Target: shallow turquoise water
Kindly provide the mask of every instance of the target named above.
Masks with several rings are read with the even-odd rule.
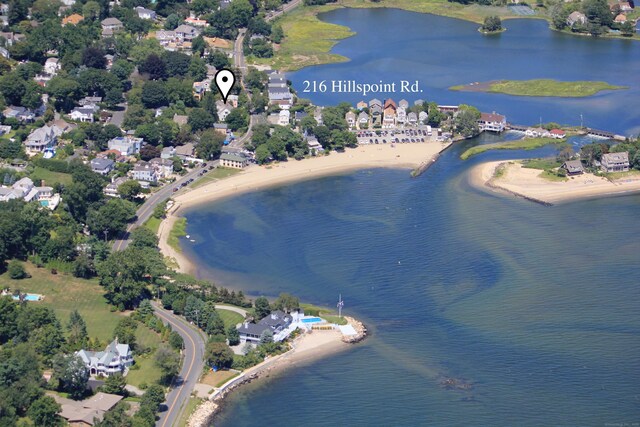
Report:
[[[345,312],[359,317],[371,327],[373,336],[351,351],[281,374],[280,379],[249,386],[233,394],[215,426],[314,425],[368,425],[599,426],[615,422],[640,422],[640,296],[638,284],[640,196],[619,197],[546,207],[517,199],[497,197],[474,189],[466,183],[465,170],[479,161],[553,153],[552,147],[533,152],[496,152],[463,162],[457,157],[469,142],[448,151],[427,173],[413,180],[405,170],[368,170],[245,195],[187,212],[188,232],[196,243],[183,242],[185,252],[205,267],[199,273],[251,293],[275,296],[284,290],[315,304],[334,306],[340,292],[345,302]],[[438,384],[445,377],[461,378],[474,384],[471,391],[446,390]],[[497,137],[482,137],[480,142],[490,142]]]

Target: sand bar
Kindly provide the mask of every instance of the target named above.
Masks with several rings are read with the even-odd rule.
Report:
[[[471,169],[468,174],[469,183],[477,188],[501,191],[549,204],[553,204],[591,198],[630,194],[640,192],[640,175],[633,175],[613,181],[587,173],[571,177],[566,181],[561,182],[551,181],[540,177],[542,170],[525,168],[516,160],[511,161],[500,161],[483,163]],[[494,178],[494,173],[497,167],[503,163],[506,167],[505,173],[498,178]]]

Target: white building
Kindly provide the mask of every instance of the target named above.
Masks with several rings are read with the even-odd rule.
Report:
[[[480,131],[502,132],[506,128],[506,117],[503,115],[497,114],[495,112],[491,113],[481,113],[481,118],[477,121]]]
[[[53,148],[57,142],[57,138],[60,134],[55,127],[45,125],[40,128],[36,129],[29,135],[24,143],[26,153],[29,155],[33,155],[44,152],[46,149]]]
[[[85,122],[94,122],[94,108],[88,107],[75,107],[69,115],[69,118],[76,121]]]
[[[138,6],[134,8],[134,10],[140,19],[151,20],[155,20],[156,18],[156,12],[152,10],[150,10],[140,6]]]
[[[290,121],[290,111],[288,110],[282,110],[279,112],[278,119],[278,125],[282,126],[286,126],[289,125]]]
[[[133,356],[130,348],[128,344],[119,344],[117,338],[106,347],[104,351],[97,352],[89,351],[83,349],[75,353],[81,358],[89,370],[91,375],[102,375],[107,377],[114,374],[122,374],[126,372],[127,368],[133,364]]]
[[[158,175],[156,169],[150,164],[147,162],[141,161],[136,163],[132,171],[132,178],[140,183],[143,187],[149,185],[149,183],[156,183],[158,179]]]
[[[61,69],[61,65],[58,58],[49,58],[45,61],[44,68],[44,72],[48,74],[53,76],[57,74],[57,72]]]
[[[248,159],[244,156],[240,154],[232,153],[222,153],[220,157],[220,165],[223,167],[227,167],[231,168],[242,169],[248,165]]]
[[[143,138],[138,138],[127,136],[123,137],[118,137],[111,139],[108,143],[108,149],[120,151],[121,154],[127,156],[133,155],[139,153],[141,148],[144,144]]]

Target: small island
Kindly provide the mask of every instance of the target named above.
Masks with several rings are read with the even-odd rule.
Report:
[[[602,91],[609,90],[618,90],[627,89],[627,86],[617,86],[601,81],[581,81],[567,82],[550,79],[535,79],[531,80],[502,80],[486,82],[476,82],[463,85],[451,86],[449,90],[460,91],[476,92],[499,93],[520,96],[561,97],[585,97],[594,95]]]
[[[484,20],[483,25],[477,30],[484,35],[488,35],[499,34],[507,30],[502,26],[502,22],[499,16],[487,16]]]

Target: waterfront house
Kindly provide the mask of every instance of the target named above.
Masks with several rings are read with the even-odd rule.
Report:
[[[274,74],[269,75],[268,86],[269,89],[274,88],[287,88],[287,81],[284,75],[282,74],[276,73],[272,73]]]
[[[602,155],[601,164],[602,171],[607,173],[618,172],[624,172],[629,171],[630,166],[628,152],[619,152],[617,153],[610,153]]]
[[[620,13],[614,18],[614,22],[617,23],[624,23],[627,21],[627,17],[622,13]]]
[[[123,396],[98,392],[93,396],[82,401],[76,401],[62,397],[56,394],[53,395],[54,400],[60,405],[61,409],[59,416],[65,419],[67,424],[74,427],[83,427],[92,426],[103,420],[105,413],[113,408],[119,401],[123,399]]]
[[[354,127],[356,123],[356,116],[354,112],[350,111],[346,113],[345,118],[346,121],[350,129]]]
[[[406,110],[408,107],[409,109],[409,104],[407,100],[405,99],[403,99],[398,102],[398,108],[404,108]]]
[[[383,118],[382,127],[386,128],[395,127],[397,106],[393,100],[389,98],[385,102],[383,110]]]
[[[158,174],[156,170],[150,163],[143,161],[138,161],[135,165],[131,173],[133,179],[138,181],[143,187],[148,188],[150,183],[156,183],[158,180]]]
[[[291,106],[293,101],[293,95],[287,86],[281,87],[277,86],[273,88],[270,83],[268,90],[269,104],[272,105],[277,105],[283,108],[287,108]]]
[[[220,159],[220,164],[222,167],[226,167],[238,169],[242,169],[248,166],[248,160],[245,156],[241,155],[243,154],[226,152],[221,154]]]
[[[273,333],[274,339],[276,342],[284,340],[292,331],[289,327],[292,323],[292,316],[281,311],[277,310],[272,312],[257,323],[244,322],[238,329],[241,343],[249,342],[259,344],[261,335],[266,331],[269,330]]]
[[[619,1],[620,11],[623,12],[629,12],[633,11],[634,7],[634,3],[633,2],[625,1],[621,1],[620,3]]]
[[[551,137],[551,133],[547,130],[543,128],[539,127],[535,128],[528,128],[525,132],[525,136],[528,137],[532,138],[543,137]]]
[[[580,160],[567,160],[561,167],[566,170],[567,174],[567,175],[571,176],[583,174],[584,173],[584,169]]]
[[[506,117],[503,115],[497,114],[494,112],[490,113],[481,113],[481,118],[477,121],[480,131],[484,131],[501,132],[505,130],[506,124]]]
[[[101,375],[107,377],[114,374],[123,374],[133,363],[133,356],[129,345],[119,343],[117,338],[109,344],[108,344],[104,351],[95,352],[82,349],[75,353],[83,360],[91,375]]]
[[[367,103],[365,101],[361,101],[357,103],[356,108],[359,110],[363,110],[368,107]]]
[[[53,148],[57,142],[57,138],[59,135],[58,130],[46,124],[30,133],[25,142],[25,150],[28,155],[34,155],[39,153],[43,153],[46,149]]]
[[[400,107],[400,105],[397,109],[396,116],[396,122],[403,125],[405,124],[407,120],[407,116],[406,109],[405,107]]]
[[[90,163],[92,171],[102,175],[106,175],[111,172],[114,168],[114,161],[110,159],[106,158],[94,158]]]
[[[407,120],[409,124],[413,126],[417,125],[418,119],[418,117],[416,113],[414,112],[410,112],[407,116]]]
[[[418,116],[418,119],[421,124],[422,124],[426,123],[428,119],[428,115],[427,112],[423,111],[421,111]]]
[[[307,136],[306,138],[307,144],[312,155],[315,155],[324,151],[324,149],[315,136]]]
[[[566,136],[566,132],[560,129],[552,129],[549,133],[551,137],[557,139],[561,139],[565,137]]]
[[[585,25],[587,21],[587,19],[586,15],[580,12],[576,11],[573,11],[567,18],[566,22],[569,27],[573,27],[577,24],[581,25]]]
[[[141,151],[140,150],[144,144],[143,138],[137,138],[130,136],[126,136],[122,137],[115,137],[108,141],[108,146],[109,150],[116,150],[120,152],[123,156],[129,156],[137,154]]]
[[[362,111],[361,111],[358,116],[357,123],[358,121],[358,127],[362,129],[362,128],[366,128],[369,122],[369,116],[366,112]]]
[[[155,20],[156,18],[156,12],[152,10],[150,10],[140,6],[138,6],[134,8],[134,10],[140,19],[149,20]]]

